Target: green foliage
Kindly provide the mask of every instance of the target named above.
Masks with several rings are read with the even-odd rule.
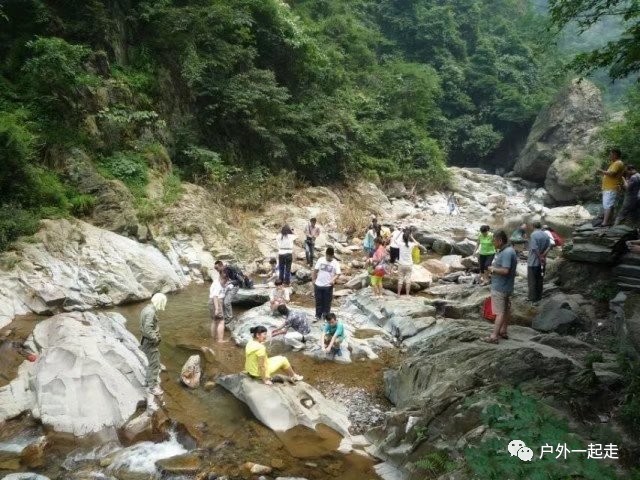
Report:
[[[0,251],[5,250],[11,242],[24,235],[32,235],[38,230],[39,218],[31,212],[21,208],[13,204],[2,204],[0,210]]]
[[[442,475],[450,472],[456,469],[457,464],[449,458],[449,455],[445,452],[434,452],[427,455],[414,463],[420,470],[426,470],[434,479]]]
[[[593,363],[597,363],[602,362],[604,361],[603,356],[601,352],[590,352],[585,358],[585,364],[586,368],[591,369],[593,368]]]
[[[623,120],[615,120],[608,123],[604,130],[603,135],[608,144],[619,146],[623,152],[624,156],[624,161],[632,163],[640,168],[640,135],[637,134],[640,132],[640,85],[636,85],[630,89],[624,102],[626,110]]]
[[[557,27],[561,28],[572,22],[576,22],[579,32],[586,31],[606,17],[616,17],[624,21],[624,32],[616,39],[610,41],[603,46],[576,55],[572,65],[578,72],[589,73],[601,68],[608,68],[609,76],[614,79],[623,78],[640,70],[640,10],[636,1],[620,0],[550,0],[549,4],[552,20]]]
[[[628,431],[636,435],[640,435],[640,361],[625,356],[619,355],[619,361],[625,381],[625,385],[623,399],[619,414],[623,424],[627,427]]]
[[[608,281],[599,281],[594,283],[592,287],[590,292],[591,298],[601,302],[608,302],[614,298],[618,294],[619,288],[615,283]]]
[[[177,202],[180,198],[183,192],[183,188],[181,183],[180,178],[177,174],[172,173],[165,176],[163,184],[163,203],[167,205],[171,205]]]
[[[569,449],[586,449],[589,442],[585,441],[570,433],[567,421],[556,416],[537,400],[515,389],[504,389],[499,392],[496,403],[487,407],[483,416],[484,421],[497,435],[489,438],[478,445],[465,449],[465,459],[470,469],[476,477],[488,480],[511,478],[525,478],[535,480],[564,480],[568,478],[578,478],[596,480],[617,478],[614,470],[597,459],[587,459],[586,454],[569,454],[566,459],[557,460],[554,454],[546,454],[540,459],[540,446],[547,444],[554,447],[566,444]],[[523,462],[516,456],[512,457],[506,449],[509,442],[514,439],[521,440],[535,452],[532,462]]]
[[[100,172],[107,177],[121,180],[131,191],[135,197],[143,197],[145,194],[145,189],[148,182],[148,166],[143,155],[139,153],[130,151],[117,152],[110,156],[100,158],[99,163]]]
[[[78,194],[70,197],[69,199],[71,212],[74,216],[81,217],[87,216],[91,214],[94,208],[96,203],[96,199],[94,196],[86,194]]]

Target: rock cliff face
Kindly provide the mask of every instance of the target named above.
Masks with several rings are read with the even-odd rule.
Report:
[[[547,189],[559,196],[562,191],[563,182],[568,180],[565,169],[561,164],[568,161],[580,163],[582,156],[577,158],[570,152],[585,152],[593,137],[605,118],[605,113],[601,93],[592,82],[575,80],[556,96],[552,103],[540,112],[531,130],[527,142],[514,167],[514,171],[523,178],[540,183],[549,178]],[[569,201],[576,198],[567,196],[566,192],[556,201]],[[548,171],[555,163],[554,175],[549,176]]]
[[[138,347],[138,341],[125,327],[126,320],[119,313],[88,313],[73,312],[58,315],[39,323],[26,343],[39,355],[35,363],[26,362],[21,365],[18,377],[7,386],[0,389],[0,422],[16,416],[27,411],[57,432],[63,432],[81,436],[121,427],[135,411],[138,403],[144,399],[144,374],[146,359]]]
[[[138,242],[80,221],[56,220],[46,220],[34,243],[24,243],[20,245],[17,265],[9,271],[0,271],[0,327],[5,326],[17,315],[32,312],[40,314],[50,314],[62,311],[80,311],[147,299],[155,292],[169,292],[184,286],[187,280],[158,249]]]

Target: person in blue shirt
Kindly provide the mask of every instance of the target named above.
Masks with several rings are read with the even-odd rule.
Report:
[[[541,300],[543,291],[544,269],[546,262],[546,257],[551,247],[549,235],[543,230],[540,222],[535,222],[533,225],[534,230],[530,237],[529,243],[528,268],[528,299],[532,302],[537,302]]]
[[[324,326],[321,346],[326,353],[334,352],[335,353],[339,352],[340,348],[345,336],[344,325],[337,320],[335,313],[329,313],[326,317],[326,322]]]
[[[488,343],[497,344],[500,338],[508,339],[507,329],[511,314],[511,297],[513,293],[517,266],[517,255],[512,246],[508,244],[508,238],[504,231],[500,230],[494,233],[494,245],[496,249],[496,254],[492,266],[488,268],[491,275],[491,299],[493,312],[496,316],[493,333],[482,340]]]

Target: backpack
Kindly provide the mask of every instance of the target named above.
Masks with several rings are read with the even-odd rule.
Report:
[[[564,241],[557,232],[553,231],[551,231],[551,234],[554,240],[555,244],[555,246],[562,246],[564,243]]]
[[[236,266],[229,265],[226,269],[226,273],[230,281],[231,281],[235,284],[241,288],[251,289],[254,285],[253,281],[248,277]]]

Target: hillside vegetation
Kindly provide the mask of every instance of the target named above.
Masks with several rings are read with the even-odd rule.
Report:
[[[6,0],[0,8],[0,200],[0,249],[18,235],[33,230],[41,216],[87,215],[97,200],[82,189],[67,167],[70,152],[82,150],[103,177],[123,180],[136,200],[136,207],[150,215],[147,186],[155,171],[164,176],[165,197],[174,198],[181,179],[210,186],[228,201],[252,192],[252,206],[261,201],[258,192],[285,193],[299,182],[324,184],[362,177],[375,181],[408,180],[435,188],[447,184],[446,162],[478,166],[527,130],[539,109],[555,90],[561,74],[549,49],[544,54],[539,41],[546,25],[525,0],[418,0],[410,3],[387,0],[290,0],[287,4],[278,0],[86,0]]]

